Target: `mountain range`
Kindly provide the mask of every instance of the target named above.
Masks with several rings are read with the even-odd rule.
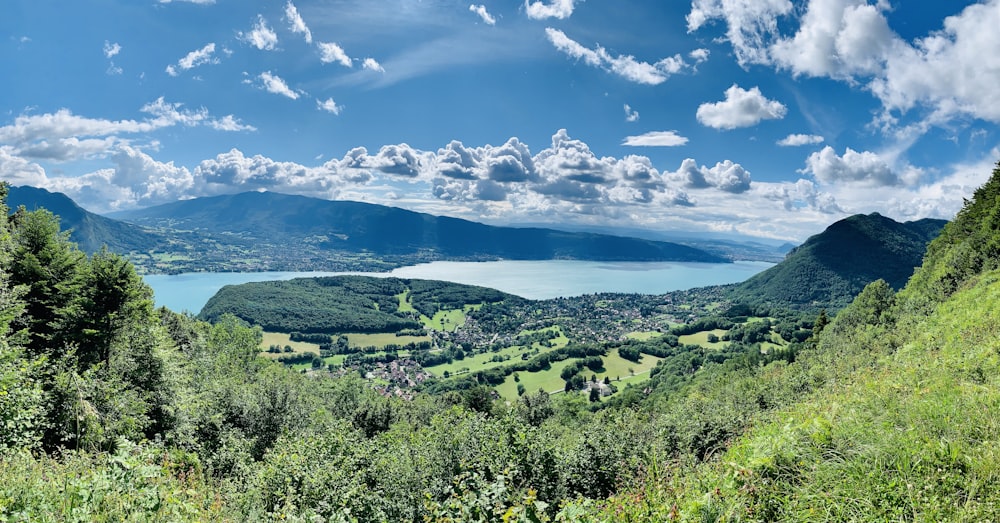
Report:
[[[676,243],[585,232],[571,232],[542,228],[497,227],[450,217],[442,217],[379,205],[348,201],[334,201],[268,192],[256,192],[192,199],[139,210],[119,212],[107,217],[85,211],[64,195],[30,187],[12,187],[9,198],[11,209],[23,204],[28,209],[45,207],[61,218],[63,228],[72,230],[71,239],[91,253],[105,244],[110,250],[127,255],[146,272],[297,270],[371,271],[436,260],[477,260],[508,259],[529,260],[568,259],[602,261],[673,261],[727,263],[732,260],[705,250]]]

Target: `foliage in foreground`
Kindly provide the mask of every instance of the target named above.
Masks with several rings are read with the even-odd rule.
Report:
[[[915,281],[897,295],[885,281],[871,284],[802,350],[776,361],[747,356],[705,365],[686,377],[677,361],[648,395],[632,391],[609,408],[592,412],[583,397],[528,394],[512,404],[491,401],[486,388],[417,397],[411,402],[377,396],[356,377],[313,379],[256,358],[261,332],[230,316],[211,325],[163,310],[148,314],[145,306],[112,308],[124,321],[104,325],[71,306],[87,293],[82,286],[54,285],[44,292],[19,285],[10,250],[0,249],[7,285],[0,286],[1,418],[25,429],[0,431],[0,509],[0,520],[246,520],[279,519],[322,521],[774,521],[997,520],[1000,516],[1000,460],[995,445],[1000,435],[1000,273],[990,256],[1000,234],[977,221],[1000,214],[1000,205],[990,183],[933,247]],[[44,326],[30,321],[48,310],[61,320]],[[90,270],[93,286],[116,273]],[[55,254],[73,254],[49,233]],[[9,238],[24,238],[16,220]],[[123,303],[142,304],[141,291]],[[84,268],[94,262],[81,259],[69,264]]]

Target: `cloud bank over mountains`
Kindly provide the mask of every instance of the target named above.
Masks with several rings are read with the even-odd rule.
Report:
[[[144,135],[163,128],[204,126],[223,131],[252,131],[231,115],[215,118],[205,109],[192,110],[159,98],[141,108],[148,119],[110,121],[79,116],[68,111],[21,117],[0,129],[0,176],[16,184],[27,184],[64,192],[88,208],[99,212],[153,205],[194,197],[265,190],[332,199],[357,199],[399,205],[440,214],[507,222],[568,219],[583,224],[642,224],[679,229],[705,228],[782,238],[800,238],[811,227],[829,223],[846,213],[864,210],[876,194],[891,193],[879,210],[898,217],[946,216],[961,205],[961,195],[974,188],[977,176],[965,170],[932,185],[921,186],[919,176],[908,178],[896,172],[874,152],[846,149],[842,155],[828,146],[809,156],[798,180],[786,182],[758,182],[741,164],[727,159],[709,167],[687,157],[674,170],[655,167],[647,156],[603,157],[562,128],[553,134],[550,143],[535,152],[515,136],[499,145],[468,146],[456,140],[434,151],[418,150],[404,143],[386,145],[373,152],[358,146],[337,158],[311,165],[278,160],[234,148],[189,167],[156,160],[156,142]],[[112,165],[76,177],[49,173],[38,162],[67,162],[100,159]],[[647,135],[653,145],[669,145],[683,139],[670,132]]]

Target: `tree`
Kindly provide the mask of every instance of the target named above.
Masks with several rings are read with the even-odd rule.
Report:
[[[13,254],[10,266],[10,283],[14,286],[25,286],[25,313],[18,325],[27,328],[29,338],[25,347],[29,355],[58,354],[64,349],[67,342],[64,319],[69,303],[79,292],[82,284],[81,271],[84,256],[68,238],[68,233],[59,232],[59,221],[51,212],[44,210],[28,212],[22,207],[13,215],[11,240]]]
[[[148,325],[154,323],[152,291],[142,280],[130,262],[121,256],[103,249],[92,257],[82,270],[80,292],[72,298],[64,313],[66,326],[72,332],[66,337],[76,344],[81,370],[101,362],[108,363],[111,357],[112,343],[128,326]]]
[[[601,392],[599,387],[591,387],[589,395],[589,401],[594,402],[600,401],[601,396]]]

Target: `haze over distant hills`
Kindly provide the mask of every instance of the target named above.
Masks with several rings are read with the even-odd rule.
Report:
[[[930,219],[901,223],[875,213],[867,215],[854,215],[834,223],[821,233],[811,237],[801,245],[790,251],[785,260],[775,266],[752,277],[735,288],[734,295],[743,301],[799,307],[843,307],[869,283],[881,278],[895,289],[902,288],[917,267],[921,265],[928,243],[936,237],[947,222],[943,220]]]
[[[386,206],[348,201],[332,201],[267,192],[254,192],[187,200],[145,209],[115,213],[111,219],[88,212],[63,195],[29,187],[11,188],[11,206],[46,207],[61,217],[64,228],[73,230],[72,239],[89,252],[106,245],[114,251],[127,254],[147,272],[295,270],[384,270],[403,265],[442,259],[463,260],[510,259],[534,260],[567,259],[602,261],[679,261],[725,263],[731,260],[705,250],[669,242],[583,232],[565,232],[551,229],[496,227],[454,218],[434,216]]]

